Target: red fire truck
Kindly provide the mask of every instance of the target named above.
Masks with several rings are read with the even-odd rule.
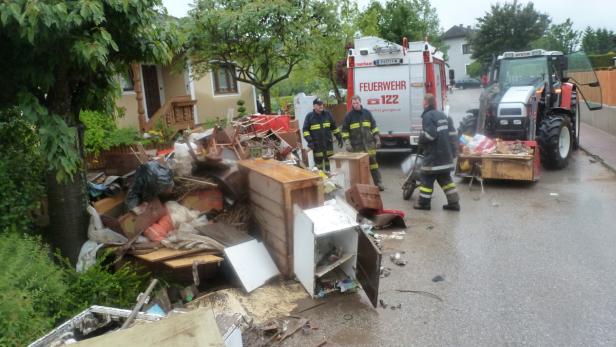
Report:
[[[349,50],[347,62],[348,72],[347,110],[351,109],[351,96],[360,95],[363,106],[372,112],[380,131],[382,146],[379,152],[408,152],[416,145],[421,129],[421,116],[423,109],[423,97],[427,92],[436,96],[438,109],[448,113],[445,65],[442,53],[426,42],[407,42],[406,37],[400,45],[375,37],[363,37],[355,39],[354,48]]]

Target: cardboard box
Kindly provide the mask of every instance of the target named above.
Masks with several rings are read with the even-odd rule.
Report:
[[[348,204],[354,207],[359,212],[367,210],[383,210],[383,205],[379,190],[377,186],[372,185],[360,184],[354,185],[345,192],[345,196]]]

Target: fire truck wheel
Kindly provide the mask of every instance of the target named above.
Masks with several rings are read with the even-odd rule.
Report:
[[[561,169],[567,166],[573,145],[571,133],[571,122],[568,116],[553,116],[543,120],[540,125],[538,137],[538,141],[540,148],[541,159],[543,166],[549,169]]]
[[[472,112],[473,110],[466,111],[471,113],[467,114],[460,122],[458,130],[458,134],[459,136],[463,135],[474,136],[476,132],[478,115],[477,112]]]

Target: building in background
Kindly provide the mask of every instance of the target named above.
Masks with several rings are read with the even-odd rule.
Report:
[[[471,27],[460,24],[452,27],[443,34],[443,43],[449,47],[447,53],[448,58],[447,63],[449,65],[448,82],[453,78],[456,80],[468,79],[467,67],[474,61],[471,57],[472,55],[471,47],[468,41],[472,31]]]
[[[246,111],[254,114],[256,110],[256,94],[253,86],[236,80],[232,67],[222,66],[208,73],[197,79],[193,78],[190,66],[184,69],[168,66],[141,64],[132,64],[127,70],[126,74],[120,77],[123,93],[122,97],[116,101],[116,105],[124,110],[124,117],[117,120],[119,127],[132,127],[144,132],[154,128],[159,120],[166,122],[169,126],[180,130],[218,118],[225,119],[229,116],[237,116],[237,100],[244,100]]]

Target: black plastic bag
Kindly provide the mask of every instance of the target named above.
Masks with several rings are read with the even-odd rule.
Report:
[[[148,163],[140,165],[136,171],[133,183],[128,192],[126,199],[126,203],[129,210],[131,210],[143,202],[148,202],[157,197],[160,193],[169,192],[173,189],[174,184],[172,171],[168,168],[155,161],[149,161]]]

